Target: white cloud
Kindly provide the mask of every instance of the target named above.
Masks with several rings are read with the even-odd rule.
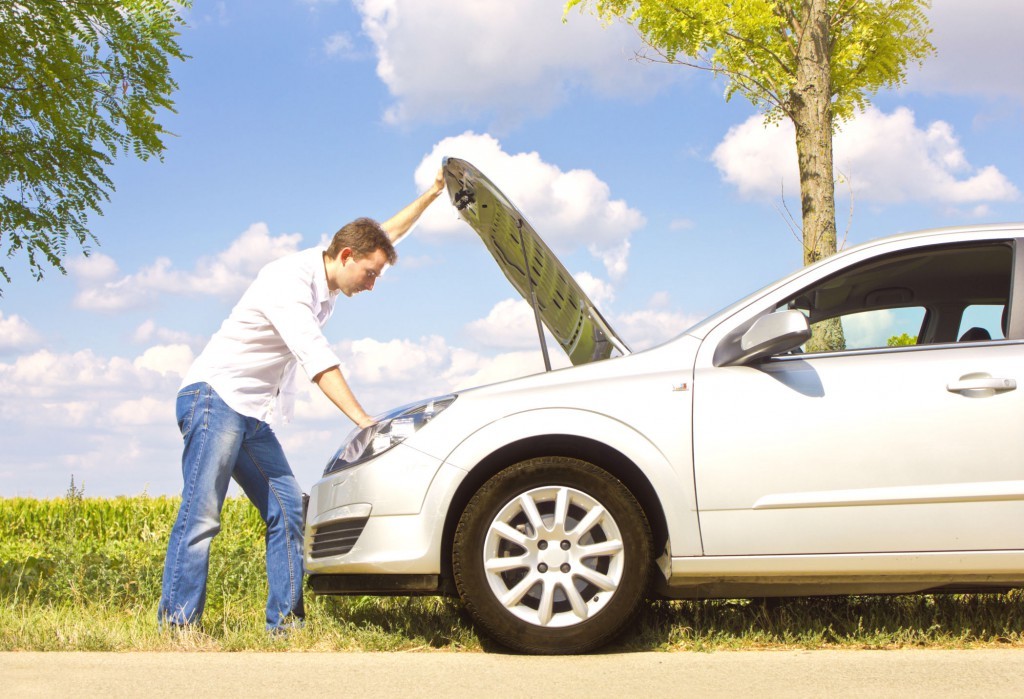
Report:
[[[342,356],[345,369],[357,375],[362,382],[375,383],[395,381],[401,382],[413,380],[444,366],[447,359],[447,343],[439,336],[431,336],[416,342],[409,340],[392,340],[384,342],[369,338],[341,343]]]
[[[11,350],[22,350],[37,344],[41,339],[39,333],[18,315],[9,315],[5,317],[4,313],[0,310],[0,352]]]
[[[843,318],[842,325],[847,347],[851,349],[886,346],[888,338],[902,334],[909,328],[919,328],[923,319],[923,312],[916,309],[886,310],[852,314]],[[917,330],[910,330],[909,334],[916,335]]]
[[[470,322],[465,328],[467,334],[475,341],[486,347],[498,347],[508,349],[524,349],[538,346],[537,328],[533,310],[524,299],[505,299],[494,306],[486,317]]]
[[[619,22],[605,28],[593,16],[574,13],[563,23],[563,3],[550,0],[517,0],[513,2],[452,2],[448,0],[355,0],[365,32],[376,45],[378,75],[396,100],[384,117],[391,122],[486,115],[512,123],[531,116],[544,114],[563,101],[579,85],[607,95],[644,95],[673,78],[679,71],[649,71],[632,60],[641,43],[633,29]]]
[[[1021,76],[1024,59],[1024,44],[1020,40],[1020,31],[1024,24],[1024,4],[1017,0],[974,0],[970,2],[951,0],[935,0],[928,15],[933,32],[930,38],[938,54],[928,59],[920,70],[912,66],[908,72],[908,88],[916,91],[991,97],[1008,96],[1024,101],[1024,81]]]
[[[496,355],[484,354],[449,345],[442,337],[430,336],[414,340],[406,338],[380,341],[369,338],[339,343],[334,347],[342,361],[341,369],[357,398],[367,411],[374,414],[423,398],[510,379],[544,371],[543,360],[535,338],[531,350],[500,353]],[[301,421],[327,421],[346,430],[352,426],[314,385],[310,383],[299,387],[295,413],[297,420],[287,428],[310,429],[308,424],[296,424]],[[552,364],[556,367],[568,366],[568,360],[552,341]]]
[[[92,401],[65,401],[60,403],[48,402],[40,403],[41,415],[45,416],[46,424],[77,427],[84,425],[89,422],[91,417],[96,414],[99,408],[99,403]]]
[[[526,300],[521,298],[510,298],[497,303],[485,317],[468,323],[464,328],[467,335],[477,343],[483,347],[519,350],[539,347],[535,316],[532,308]],[[586,272],[582,272],[573,276],[584,293],[599,309],[614,299],[614,289],[611,284]],[[557,348],[557,344],[548,334],[548,343],[550,348]]]
[[[443,139],[423,159],[415,174],[417,186],[423,190],[433,181],[439,163],[446,157],[456,157],[470,162],[492,181],[516,206],[554,252],[561,256],[583,247],[601,261],[613,279],[620,279],[628,269],[629,236],[646,223],[642,214],[622,200],[611,200],[610,188],[590,170],[561,170],[558,166],[544,162],[537,152],[510,154],[504,151],[499,141],[490,135],[467,132],[462,135]],[[439,237],[450,235],[474,235],[471,228],[459,218],[452,206],[431,206],[421,220],[421,235]]]
[[[889,115],[871,107],[842,126],[834,138],[835,168],[847,183],[837,187],[837,196],[848,186],[857,200],[882,202],[927,201],[962,204],[1014,200],[1020,192],[995,166],[974,167],[970,164],[951,126],[939,120],[923,128],[916,125],[914,112],[900,107]],[[799,193],[793,126],[788,120],[776,125],[765,125],[761,116],[754,116],[738,126],[731,128],[712,156],[724,179],[737,187],[743,195],[777,197],[784,191],[788,197]]]
[[[186,346],[157,346],[132,359],[121,357],[102,357],[89,350],[67,353],[56,353],[45,349],[21,356],[8,363],[0,363],[0,395],[21,395],[25,399],[17,403],[17,411],[4,416],[18,421],[33,422],[32,405],[57,406],[98,405],[112,396],[119,402],[140,397],[152,391],[175,393],[184,369],[191,360],[191,350]],[[106,418],[102,410],[94,416],[96,425],[100,425]]]
[[[183,331],[174,330],[159,326],[154,320],[150,319],[138,325],[132,337],[133,341],[140,344],[148,344],[155,340],[167,344],[186,344],[194,348],[198,348],[208,339],[195,336]]]
[[[667,307],[670,304],[671,298],[669,293],[665,291],[654,292],[648,302],[648,306],[653,309],[658,309]]]
[[[230,17],[226,0],[219,0],[213,3],[201,3],[202,12],[192,6],[183,6],[177,2],[173,3],[179,14],[186,22],[188,26],[193,28],[207,24],[213,24],[221,26],[230,25]]]
[[[613,285],[604,280],[598,278],[587,272],[581,272],[573,275],[574,279],[586,295],[599,309],[614,300],[615,294]]]
[[[115,277],[119,270],[116,262],[110,257],[101,253],[93,253],[86,257],[75,258],[68,260],[66,265],[76,278],[86,283],[98,283],[105,282]]]
[[[135,273],[117,278],[118,269],[113,260],[101,255],[95,255],[72,266],[72,273],[81,288],[74,301],[75,307],[85,310],[113,312],[150,305],[158,296],[165,294],[177,295],[235,297],[243,291],[263,265],[272,260],[297,250],[302,234],[271,236],[266,223],[256,223],[249,227],[224,250],[213,256],[201,258],[191,272],[175,269],[170,259],[162,257]]]
[[[449,345],[442,337],[430,336],[419,340],[397,339],[384,342],[368,338],[340,343],[336,347],[342,362],[342,370],[361,402],[372,411],[381,411],[420,398],[544,371],[542,356],[537,343],[535,326],[530,326],[532,335],[524,345],[524,351],[503,352],[496,355],[484,354]],[[553,341],[549,341],[553,366],[568,366],[568,360]],[[333,409],[321,415],[337,414],[337,408]],[[310,395],[314,397],[318,389],[312,389]]]
[[[328,56],[338,58],[350,58],[356,55],[354,44],[351,37],[346,32],[341,32],[330,35],[324,42],[324,51]]]
[[[63,492],[73,474],[77,483],[100,483],[99,489],[86,492],[97,496],[140,493],[148,483],[158,483],[158,492],[174,492],[180,485],[180,441],[174,421],[174,397],[181,377],[161,364],[159,351],[149,351],[135,358],[101,356],[89,350],[67,353],[40,350],[0,364],[0,396],[17,396],[17,402],[0,398],[0,418],[5,426],[4,441],[5,464],[13,466],[11,477],[0,475],[0,493],[50,496]]]
[[[146,396],[141,398],[123,401],[114,406],[110,412],[110,416],[122,424],[131,426],[152,425],[170,422],[174,420],[174,404],[166,398],[161,399],[151,396]]]
[[[448,374],[451,370],[453,353],[458,353],[441,336],[428,336],[418,339],[394,339],[385,341],[368,338],[340,342],[333,347],[341,360],[340,368],[358,400],[369,413],[375,414],[420,398],[450,392],[453,386]],[[339,420],[348,425],[338,409],[328,402],[311,382],[299,386],[295,414],[297,419],[309,418]]]
[[[177,344],[173,345],[161,345],[148,348],[142,355],[134,360],[133,365],[138,369],[147,369],[158,373],[164,376],[173,376],[179,378],[183,378],[194,358],[191,348],[187,345]]]
[[[309,452],[323,454],[322,458],[317,465],[324,465],[332,449],[337,446],[341,437],[345,434],[343,425],[339,424],[336,430],[322,429],[291,429],[278,435],[283,448],[286,454]],[[338,409],[335,409],[335,417]],[[308,483],[304,486],[308,488]]]
[[[469,362],[459,367],[453,367],[452,377],[455,389],[486,385],[544,372],[543,358],[539,349],[534,351],[509,352],[486,358],[476,358],[476,362]],[[570,363],[563,353],[558,350],[556,345],[548,344],[553,350],[550,357],[554,369],[568,367]]]
[[[666,291],[653,294],[647,309],[610,316],[603,307],[614,298],[614,289],[606,282],[586,273],[574,275],[582,289],[608,319],[616,334],[635,351],[657,345],[678,335],[684,330],[699,321],[701,317],[669,310],[670,298]],[[495,305],[486,317],[467,324],[466,333],[481,346],[506,350],[531,350],[539,347],[533,311],[524,299],[507,299]],[[536,373],[535,360],[518,360],[511,358],[520,354],[537,355],[539,361],[539,352],[513,352],[499,363],[501,368],[493,369],[491,361],[484,366],[473,366],[469,377],[484,371],[486,376],[503,371],[513,364],[524,367],[522,373]],[[561,360],[564,355],[549,334],[548,345],[553,360],[564,366]]]
[[[652,308],[613,316],[610,322],[617,334],[634,352],[653,347],[677,336],[684,330],[702,319],[701,317],[667,310]],[[665,303],[664,297],[656,295],[652,301],[656,303]]]

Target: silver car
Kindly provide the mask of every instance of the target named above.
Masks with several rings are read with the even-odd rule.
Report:
[[[542,325],[571,360],[573,367],[420,401],[379,416],[378,425],[349,435],[310,494],[305,545],[309,585],[318,594],[457,594],[486,633],[511,648],[531,653],[579,653],[605,644],[626,626],[645,597],[698,598],[995,590],[1024,585],[1024,392],[1016,390],[1024,359],[1024,224],[993,225],[908,233],[859,245],[805,268],[724,309],[657,348],[631,353],[517,209],[472,164],[448,158],[444,169],[452,203],[478,234],[515,288],[533,304],[543,345]]]

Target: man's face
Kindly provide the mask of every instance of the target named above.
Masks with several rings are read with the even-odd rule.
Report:
[[[359,258],[350,248],[344,248],[339,255],[339,266],[334,280],[339,290],[345,295],[350,297],[359,292],[372,290],[376,280],[381,274],[387,264],[387,255],[380,249]]]

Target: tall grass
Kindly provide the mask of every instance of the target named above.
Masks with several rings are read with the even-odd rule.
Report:
[[[155,623],[166,543],[179,499],[166,497],[87,498],[73,484],[64,498],[41,500],[20,498],[0,499],[0,651],[15,650],[399,650],[434,649],[475,651],[489,648],[454,601],[439,598],[315,597],[307,593],[307,628],[280,639],[264,633],[263,610],[265,600],[264,527],[256,510],[244,499],[228,499],[223,512],[222,529],[212,546],[207,607],[201,628],[186,632],[159,632]],[[771,601],[650,602],[616,648],[620,650],[710,650],[760,648],[813,648],[966,647],[1008,645],[1024,647],[1024,594],[823,598]]]

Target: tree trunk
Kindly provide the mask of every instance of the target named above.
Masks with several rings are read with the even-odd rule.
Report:
[[[831,104],[832,89],[830,77],[831,49],[827,0],[804,0],[801,13],[802,34],[799,38],[796,81],[793,89],[790,114],[795,127],[800,182],[804,253],[803,264],[808,265],[835,253],[837,246],[836,235],[832,145],[833,119]],[[815,324],[812,328],[814,333],[807,346],[808,351],[837,350],[846,347],[840,322],[836,319]]]

